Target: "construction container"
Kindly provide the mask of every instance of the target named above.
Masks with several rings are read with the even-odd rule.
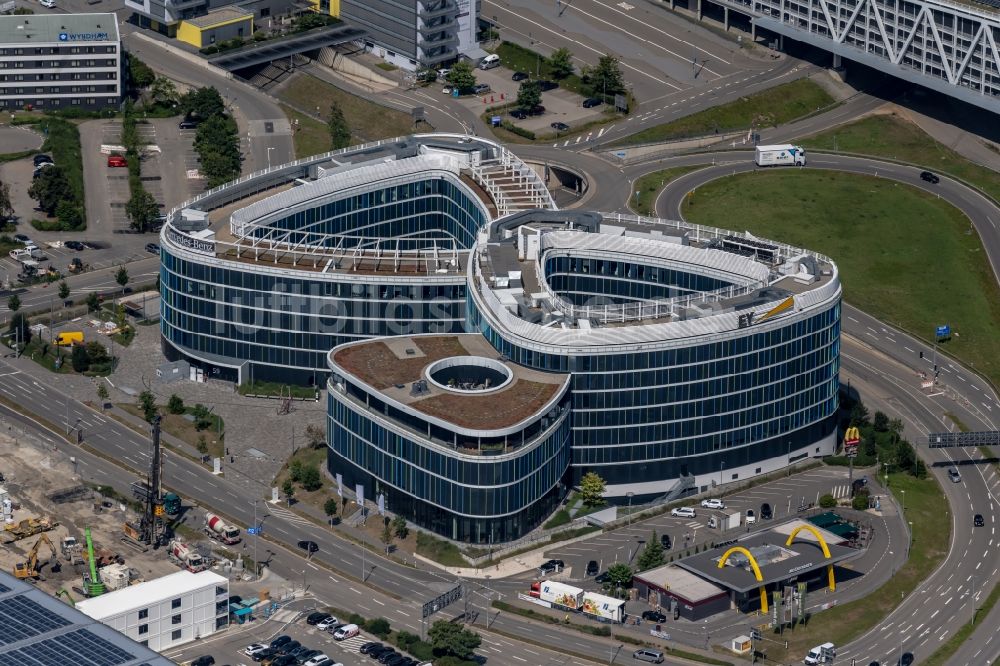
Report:
[[[129,585],[130,579],[129,567],[122,564],[111,564],[100,569],[100,577],[109,592],[125,588]]]

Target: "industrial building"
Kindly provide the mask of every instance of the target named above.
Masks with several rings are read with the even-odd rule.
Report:
[[[227,627],[229,615],[229,580],[211,571],[191,572],[184,570],[167,576],[137,584],[78,602],[76,606],[79,611],[137,642],[159,652],[208,636]]]
[[[0,16],[0,108],[7,111],[27,109],[56,110],[70,107],[97,110],[108,108],[118,110],[123,94],[123,55],[116,17],[108,13],[89,14],[39,14]]]
[[[78,610],[5,572],[0,571],[0,627],[4,628],[0,636],[0,666],[47,666],[64,663],[81,666],[172,666],[173,662],[157,654],[147,647],[96,621]]]
[[[660,501],[774,471],[805,457],[830,455],[835,447],[840,338],[840,283],[835,263],[818,253],[743,234],[667,220],[559,211],[536,171],[491,140],[449,135],[421,135],[380,142],[281,167],[207,194],[172,212],[161,234],[161,329],[165,354],[228,380],[327,381],[329,469],[370,500],[382,495],[388,509],[452,539],[481,543],[515,540],[540,524],[584,473],[595,470],[606,482],[609,501]],[[253,194],[255,202],[232,205]]]

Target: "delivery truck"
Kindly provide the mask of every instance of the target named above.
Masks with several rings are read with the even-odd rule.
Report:
[[[789,165],[792,166],[806,166],[806,152],[802,147],[789,144],[783,144],[781,145],[760,145],[755,147],[755,155],[754,160],[756,165],[760,167]]]
[[[530,593],[531,596],[569,610],[578,610],[583,602],[584,590],[572,586],[552,581],[532,582]]]
[[[591,592],[585,592],[583,596],[582,612],[587,615],[593,616],[599,619],[619,623],[623,622],[625,613],[625,601],[623,600]]]

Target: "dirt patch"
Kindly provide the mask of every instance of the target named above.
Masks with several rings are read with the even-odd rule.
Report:
[[[442,394],[435,395],[410,403],[410,406],[432,416],[446,420],[459,426],[482,429],[495,429],[511,426],[535,413],[547,403],[561,386],[557,384],[535,382],[521,379],[505,388],[501,393],[481,396]]]

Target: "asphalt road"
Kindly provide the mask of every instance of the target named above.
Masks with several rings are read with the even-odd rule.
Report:
[[[977,603],[989,590],[998,573],[996,554],[997,535],[995,522],[1000,482],[993,465],[984,464],[978,451],[974,449],[925,449],[922,453],[941,483],[954,513],[953,535],[950,552],[942,566],[873,631],[838,652],[840,656],[859,659],[898,659],[902,652],[911,652],[919,658],[933,653],[956,630],[971,619]],[[854,379],[867,404],[882,404],[885,412],[903,419],[911,441],[923,444],[929,432],[952,431],[956,426],[945,414],[956,414],[971,430],[997,430],[993,409],[1000,409],[996,393],[986,382],[930,346],[884,324],[845,303],[842,324],[846,343],[842,355],[842,381]],[[996,260],[1000,251],[1000,233],[992,218],[999,214],[990,202],[978,193],[945,177],[935,186],[919,179],[919,170],[870,160],[812,153],[808,168],[821,167],[891,178],[935,193],[965,212],[979,232],[996,274]],[[656,203],[659,216],[683,220],[682,202],[688,191],[717,178],[755,168],[747,153],[718,153],[700,157],[714,160],[716,165],[688,174],[669,184]],[[1000,643],[990,645],[997,626],[985,624],[949,663],[968,665],[989,663],[1000,655]],[[930,389],[921,389],[922,373],[932,377],[935,360],[941,372],[937,385]],[[963,471],[959,485],[948,481],[945,469],[955,462]],[[973,528],[972,515],[981,512],[988,520],[984,528]]]

